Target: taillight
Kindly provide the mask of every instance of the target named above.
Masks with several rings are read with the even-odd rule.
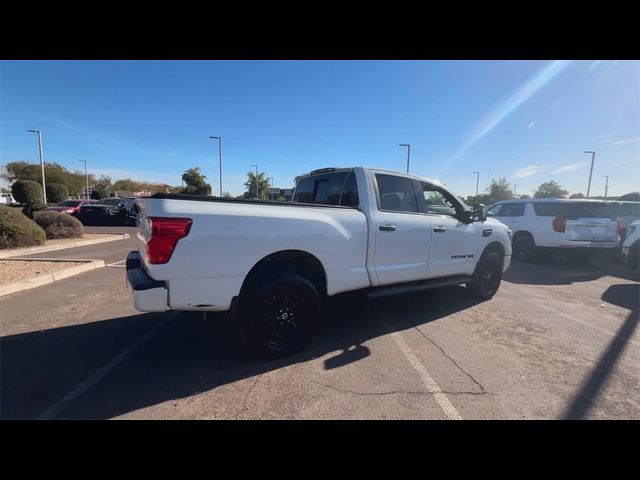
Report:
[[[169,261],[179,239],[185,237],[189,232],[193,219],[183,218],[149,217],[148,220],[151,224],[151,236],[148,240],[146,246],[146,260],[152,264],[163,264]]]
[[[556,217],[553,221],[553,227],[554,231],[559,232],[565,232],[566,225],[566,221],[564,218],[560,217]]]

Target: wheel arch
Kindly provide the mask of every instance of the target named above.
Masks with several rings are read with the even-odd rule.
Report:
[[[244,280],[239,294],[240,300],[250,297],[253,292],[267,280],[275,275],[282,273],[293,273],[302,276],[308,280],[313,284],[321,298],[325,297],[327,293],[327,280],[325,268],[320,260],[314,255],[306,251],[293,249],[274,252],[264,257],[255,264],[246,276]]]

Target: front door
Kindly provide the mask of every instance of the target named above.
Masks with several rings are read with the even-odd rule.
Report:
[[[462,206],[449,192],[438,186],[424,182],[419,182],[422,195],[419,199],[421,208],[429,222],[429,226],[432,231],[431,245],[428,263],[427,278],[437,278],[451,276],[472,274],[475,268],[477,251],[479,242],[477,225],[463,222],[458,219],[462,217]]]
[[[384,174],[375,174],[377,197],[377,209],[374,213],[374,222],[370,228],[375,228],[374,270],[381,285],[385,285],[410,281],[425,279],[427,275],[427,267],[429,246],[432,235],[429,221],[424,214],[420,213],[414,182],[411,178]]]

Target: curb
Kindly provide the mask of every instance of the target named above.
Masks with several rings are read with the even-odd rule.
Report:
[[[72,267],[52,273],[46,273],[27,279],[0,286],[0,297],[10,294],[38,287],[39,286],[51,283],[94,269],[105,267],[104,260],[85,260],[85,264]]]
[[[105,238],[80,241],[62,245],[37,247],[33,247],[9,251],[4,251],[0,252],[0,259],[28,255],[38,253],[42,253],[59,250],[76,247],[91,245],[130,238],[130,234],[113,234],[116,238]]]

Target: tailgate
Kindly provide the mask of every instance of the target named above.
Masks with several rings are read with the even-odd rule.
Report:
[[[616,241],[618,225],[616,221],[606,218],[578,218],[577,220],[566,220],[566,229],[567,235],[570,240],[583,241]]]
[[[618,240],[618,220],[610,205],[602,203],[577,203],[566,205],[565,216],[566,214],[566,231],[568,239],[578,241],[587,241],[596,242],[598,241],[609,242]]]

